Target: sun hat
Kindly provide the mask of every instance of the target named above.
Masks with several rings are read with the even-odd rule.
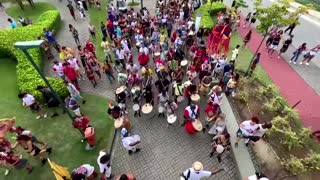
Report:
[[[195,171],[199,171],[203,170],[203,166],[201,162],[197,161],[193,163],[192,167]]]
[[[126,87],[124,86],[122,86],[116,89],[116,94],[119,94],[123,92],[124,90],[125,92]]]

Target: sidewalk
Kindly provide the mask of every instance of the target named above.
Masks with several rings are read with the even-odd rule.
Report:
[[[267,50],[266,50],[263,45],[260,49],[261,55],[261,59],[260,63],[261,65],[274,83],[279,89],[282,95],[286,98],[290,105],[293,105],[301,99],[301,102],[296,108],[305,127],[310,127],[314,131],[320,129],[320,123],[318,122],[320,118],[320,113],[319,109],[320,105],[320,98],[306,82],[296,73],[294,69],[290,67],[287,63],[287,61],[282,58],[279,59],[275,58],[270,58],[267,54]],[[252,29],[253,31],[252,35],[251,40],[248,45],[252,52],[255,52],[261,41],[264,38],[254,30],[256,29]],[[250,28],[239,28],[238,31],[243,38],[246,35],[249,29]],[[278,53],[274,53],[274,57],[278,56]]]

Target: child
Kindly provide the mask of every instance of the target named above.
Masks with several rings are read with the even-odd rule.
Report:
[[[87,76],[87,77],[90,81],[95,89],[95,86],[96,88],[97,83],[95,79],[94,73],[92,69],[87,66],[85,70],[85,72]]]
[[[232,56],[230,62],[231,63],[232,61],[235,65],[235,62],[238,56],[239,52],[240,45],[235,46],[237,47],[232,51]]]

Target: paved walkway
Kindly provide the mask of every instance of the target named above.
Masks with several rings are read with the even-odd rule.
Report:
[[[267,51],[263,45],[260,50],[261,54],[261,59],[260,63],[264,69],[271,79],[279,89],[282,95],[286,98],[290,105],[293,105],[301,99],[301,102],[296,108],[305,127],[310,127],[314,130],[320,130],[320,125],[319,121],[320,117],[320,111],[318,110],[320,106],[320,97],[295,71],[293,68],[288,65],[287,60],[283,59],[271,58],[267,55]],[[260,34],[259,34],[253,29],[251,40],[248,44],[248,47],[254,52],[263,38]],[[243,38],[247,33],[249,28],[239,28],[239,33]],[[274,53],[275,58],[279,53]]]
[[[238,179],[238,172],[234,162],[232,154],[223,157],[222,162],[218,163],[216,158],[209,158],[210,148],[210,136],[201,132],[193,136],[188,135],[181,126],[173,126],[168,128],[165,119],[150,115],[144,115],[140,118],[134,118],[130,113],[130,117],[133,125],[132,132],[140,135],[142,139],[142,151],[131,156],[128,155],[126,150],[120,144],[121,140],[118,133],[113,152],[113,170],[115,174],[131,171],[141,180],[150,179],[160,180],[161,179],[172,179],[174,180],[179,178],[179,173],[190,167],[194,161],[198,160],[202,162],[207,170],[214,170],[211,168],[225,168],[227,171],[218,174],[210,179],[225,180]],[[88,37],[87,27],[89,21],[74,21],[70,15],[65,3],[54,0],[47,0],[53,4],[60,10],[62,21],[62,25],[57,37],[58,43],[75,49],[76,45],[68,29],[68,23],[72,24],[78,31],[82,44]],[[102,96],[109,99],[114,99],[114,94],[115,86],[109,84],[105,75],[99,82],[97,87],[94,89],[88,80],[80,81],[80,86],[82,91]],[[53,65],[53,60],[44,62],[44,71],[49,76],[55,76],[51,69]],[[144,6],[149,7],[154,6],[155,0],[145,2]],[[179,109],[179,118],[182,119],[183,109]],[[136,49],[133,53],[136,58],[137,54]],[[131,110],[131,105],[129,102],[129,113]],[[202,104],[202,111],[206,105]],[[186,107],[184,103],[181,107]]]
[[[3,29],[11,28],[9,22],[7,20],[8,18],[12,18],[11,17],[7,15],[4,9],[0,9],[0,30]],[[6,7],[7,7],[7,4],[3,5]]]

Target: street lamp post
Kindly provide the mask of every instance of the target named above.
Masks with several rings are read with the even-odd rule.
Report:
[[[18,49],[22,50],[22,51],[25,55],[29,61],[36,70],[55,97],[59,102],[63,111],[67,113],[70,119],[74,122],[75,122],[73,115],[70,112],[67,108],[63,105],[64,103],[51,85],[43,73],[34,61],[30,54],[29,55],[28,49],[38,48],[42,47],[41,46],[44,42],[44,40],[35,40],[37,41],[32,41],[16,42],[14,46]],[[80,127],[75,123],[78,129],[82,135],[84,134]]]
[[[143,0],[140,0],[141,8],[142,10],[143,8]]]

